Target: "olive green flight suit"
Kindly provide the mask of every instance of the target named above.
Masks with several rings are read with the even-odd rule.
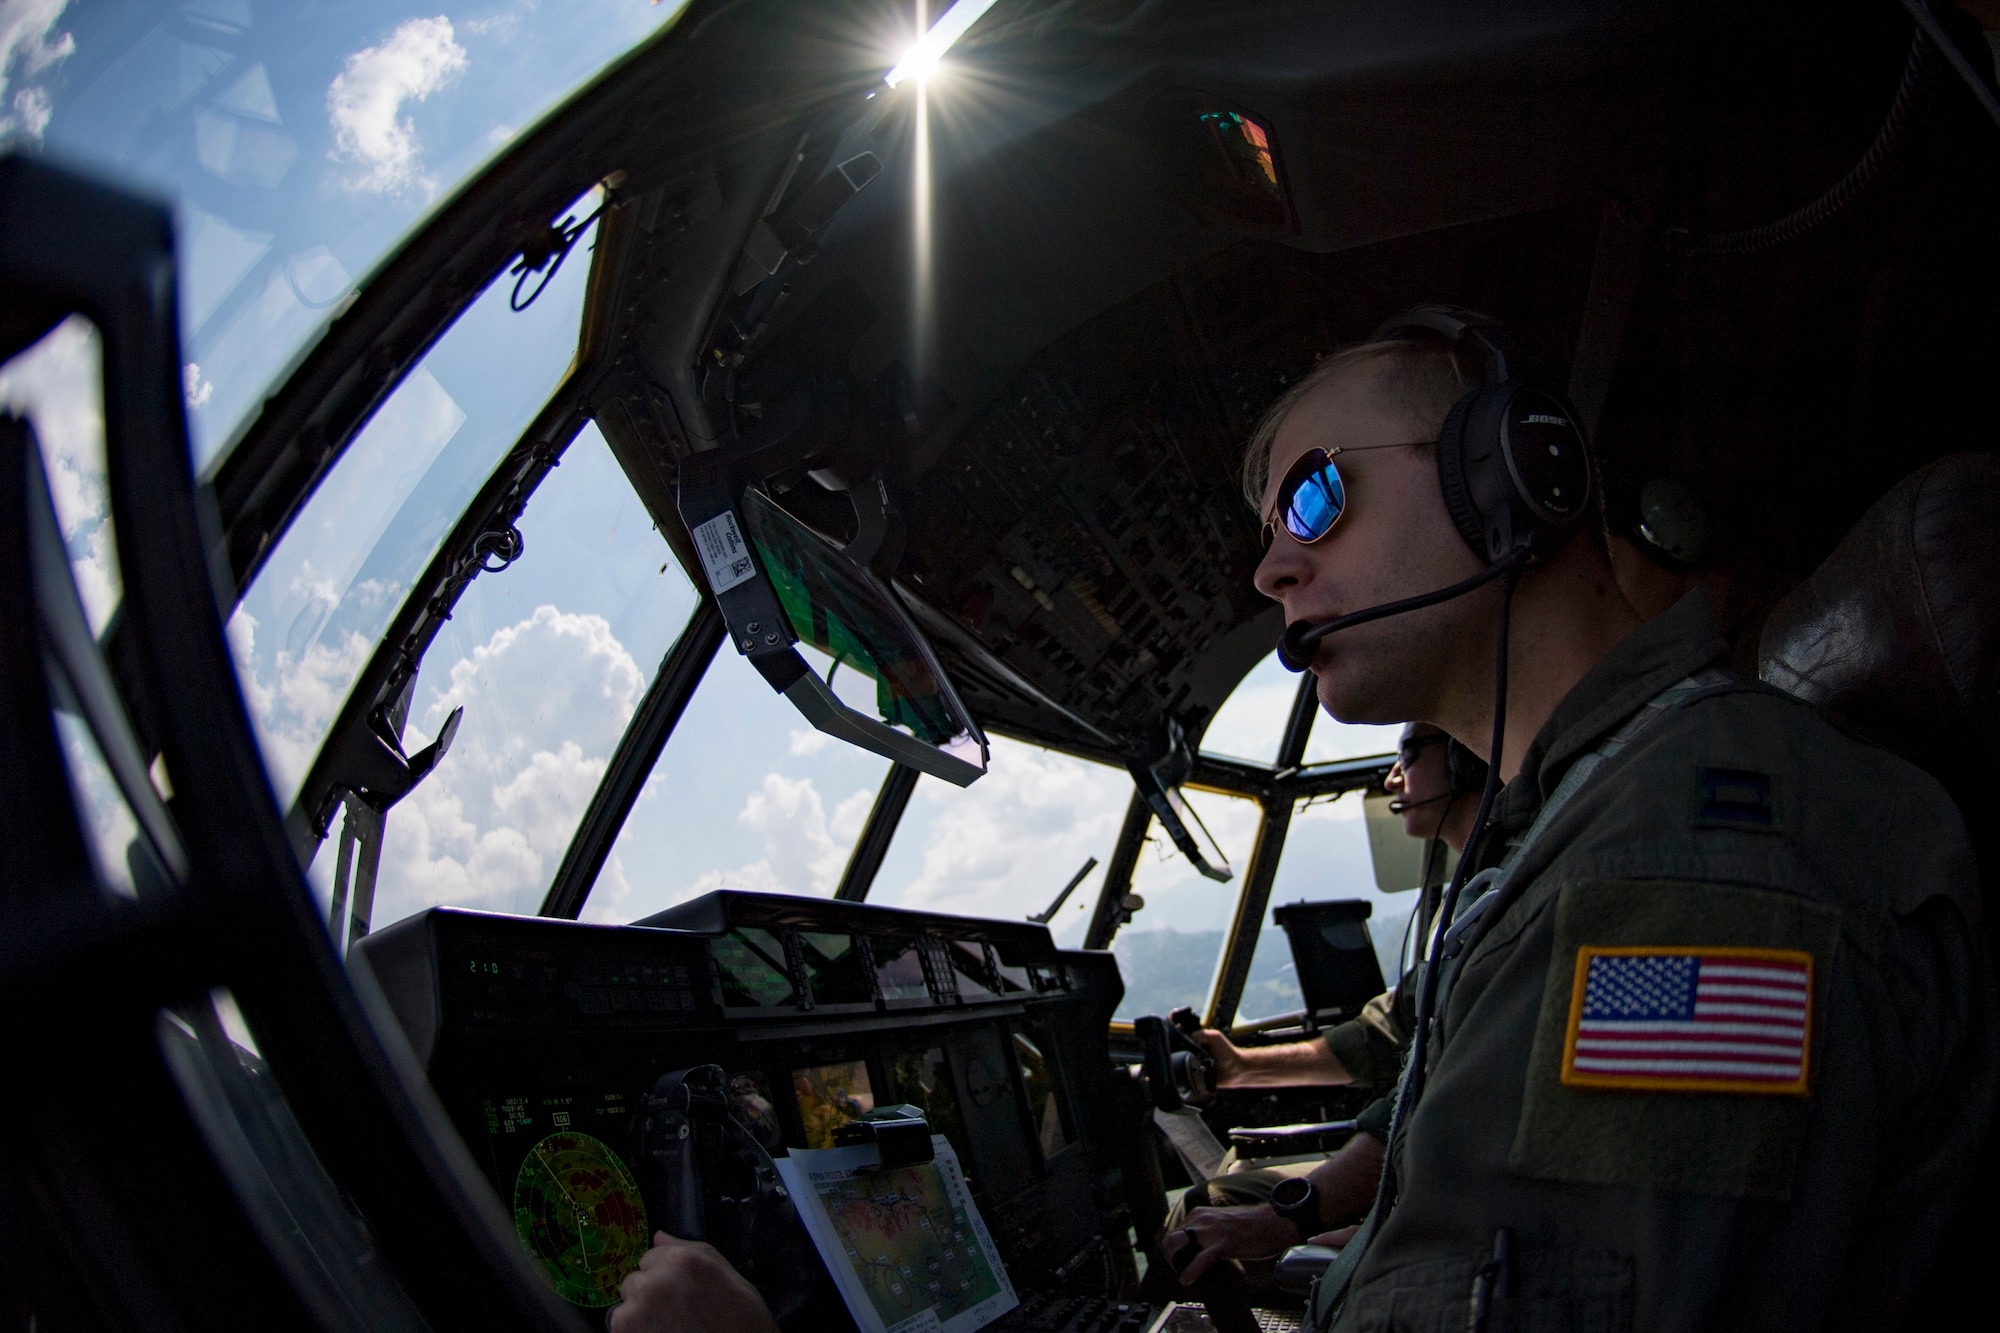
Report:
[[[1720,673],[1653,719],[1580,784],[1524,848],[1500,888],[1444,951],[1426,1091],[1390,1142],[1396,1201],[1379,1220],[1337,1311],[1314,1304],[1340,1330],[1897,1328],[1915,1303],[1991,1120],[1997,1079],[1994,1005],[1973,856],[1955,805],[1933,779],[1892,755],[1845,738],[1803,702]],[[1598,1085],[1572,1068],[1571,1024],[1586,1002],[1580,964],[1602,949],[1634,954],[1811,958],[1804,1089],[1780,1093],[1728,1076],[1715,1088]],[[1630,635],[1569,692],[1534,741],[1473,863],[1490,867],[1527,830],[1568,769],[1670,688],[1722,659],[1710,598],[1699,591]]]

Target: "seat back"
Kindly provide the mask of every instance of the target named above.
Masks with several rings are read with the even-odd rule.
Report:
[[[1822,565],[1772,610],[1760,639],[1760,674],[1766,682],[1815,703],[1848,732],[1903,754],[1938,778],[1960,807],[1980,865],[1989,950],[1995,955],[1996,908],[2000,908],[2000,823],[1989,816],[2000,793],[2000,544],[2000,457],[1962,453],[1937,460],[1900,481],[1869,510]],[[1991,1125],[1961,1213],[1945,1237],[1915,1328],[1959,1320],[1967,1309],[1993,1308],[1982,1279],[1989,1203],[2000,1177]]]
[[[1941,459],[1904,478],[1875,504],[1814,574],[1778,604],[1767,620],[1760,642],[1760,673],[1767,682],[1819,705],[1843,727],[1906,756],[1942,780],[1960,802],[1990,793],[2000,761],[2000,457],[1962,453]],[[1977,838],[1986,819],[1966,819]]]

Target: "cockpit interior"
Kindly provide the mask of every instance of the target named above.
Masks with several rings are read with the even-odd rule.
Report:
[[[1380,1086],[1210,1088],[1194,1028],[1249,1046],[1311,1038],[1402,980],[1421,954],[1446,859],[1390,811],[1398,726],[1340,722],[1275,657],[1284,615],[1253,586],[1263,517],[1244,496],[1243,448],[1278,394],[1404,307],[1438,301],[1499,317],[1590,432],[1618,587],[1642,616],[1708,588],[1742,671],[1767,667],[1775,608],[1911,473],[1997,450],[1987,379],[2000,353],[2000,9],[1989,0],[1664,5],[1638,0],[1412,5],[1174,0],[680,0],[428,7],[256,0],[48,0],[19,7],[0,48],[0,715],[0,980],[10,1085],[0,1166],[0,1310],[18,1329],[600,1329],[655,1230],[716,1244],[788,1329],[1297,1329],[1297,1290],[1174,1323],[1160,1231],[1179,1192],[1237,1164],[1308,1160],[1340,1145]],[[1974,704],[2000,668],[1990,514],[1966,502],[1947,517],[1971,667],[1938,668],[1901,621],[1863,690],[1815,700],[1938,775],[1968,811],[1993,785],[2000,733]],[[839,1149],[868,1161],[812,1231],[794,1155]],[[1854,616],[1929,598],[1900,584]]]

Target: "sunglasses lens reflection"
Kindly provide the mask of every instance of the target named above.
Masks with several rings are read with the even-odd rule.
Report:
[[[1344,485],[1332,460],[1322,455],[1293,485],[1285,507],[1284,519],[1287,530],[1296,539],[1304,543],[1324,537],[1341,515],[1345,506]]]

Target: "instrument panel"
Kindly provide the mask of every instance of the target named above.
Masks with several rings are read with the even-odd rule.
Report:
[[[705,1064],[721,1068],[731,1114],[770,1154],[834,1146],[834,1130],[882,1106],[913,1104],[954,1149],[1011,1276],[1024,1293],[1084,1287],[1111,1295],[1129,1275],[1129,1240],[1107,1110],[1083,1085],[1111,1066],[1105,1032],[1123,989],[1109,955],[1056,950],[1044,927],[778,895],[719,891],[626,927],[435,908],[366,938],[356,949],[382,986],[449,1113],[512,1218],[525,1249],[562,1296],[586,1310],[614,1303],[618,1282],[645,1249],[660,1205],[640,1178],[639,1102],[663,1075]],[[785,1326],[847,1327],[845,1307],[824,1297]]]

